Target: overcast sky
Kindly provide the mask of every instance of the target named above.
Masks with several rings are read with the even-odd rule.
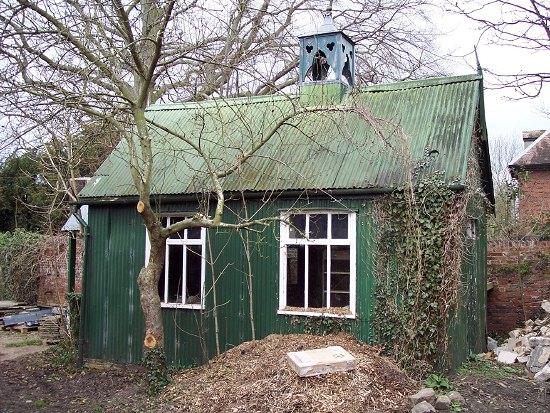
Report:
[[[497,82],[486,72],[484,78],[486,84],[485,97],[485,108],[490,141],[493,145],[498,143],[499,139],[519,139],[523,130],[550,129],[550,118],[539,110],[544,107],[550,110],[550,85],[546,85],[545,89],[539,97],[532,99],[513,100],[509,98],[518,97],[512,90],[490,90],[491,85]],[[476,69],[475,57],[472,52],[479,39],[480,32],[475,23],[462,16],[446,12],[443,8],[434,15],[432,21],[436,22],[442,35],[438,40],[438,44],[441,49],[449,51],[457,57],[452,59],[453,63],[448,66],[450,71],[455,74],[471,73]],[[478,54],[482,67],[498,73],[518,73],[537,70],[536,69],[548,71],[550,65],[550,53],[536,53],[509,47],[504,47],[491,44],[489,38],[483,38],[478,45]]]

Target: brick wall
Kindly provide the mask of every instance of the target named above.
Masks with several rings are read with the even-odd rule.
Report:
[[[50,236],[44,243],[40,252],[38,274],[39,274],[38,295],[38,299],[37,304],[45,306],[52,306],[65,305],[68,279],[67,276],[67,259],[68,239],[68,235]],[[75,288],[78,293],[81,286],[82,242],[77,238],[76,271],[76,284]]]
[[[550,171],[530,171],[526,173],[526,177],[519,180],[520,187],[519,218],[522,222],[529,223],[533,221],[539,221],[545,215],[550,214]]]
[[[493,288],[488,291],[487,310],[487,328],[489,335],[499,335],[506,334],[511,330],[520,325],[526,320],[538,316],[540,312],[540,304],[543,299],[550,299],[550,241],[529,241],[527,242],[515,242],[489,243],[488,250],[488,281]]]

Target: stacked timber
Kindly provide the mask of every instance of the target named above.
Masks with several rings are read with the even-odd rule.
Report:
[[[37,310],[38,308],[34,306],[30,306],[23,302],[9,301],[0,301],[0,322],[2,321],[3,317],[12,315],[17,314],[23,311]]]

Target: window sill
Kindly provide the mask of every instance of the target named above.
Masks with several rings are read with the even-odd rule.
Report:
[[[355,319],[356,315],[352,313],[348,309],[347,311],[343,311],[339,309],[318,309],[318,311],[311,309],[305,310],[307,309],[284,308],[286,309],[279,309],[276,314],[283,315],[303,316],[314,317],[323,317],[340,318]]]
[[[200,304],[190,304],[170,303],[161,303],[161,308],[185,309],[194,310],[204,310],[204,307]]]

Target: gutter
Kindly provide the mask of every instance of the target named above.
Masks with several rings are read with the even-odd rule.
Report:
[[[88,242],[90,233],[88,224],[84,221],[80,215],[80,211],[77,211],[75,205],[81,205],[76,203],[71,206],[72,213],[79,223],[81,225],[84,237],[84,253],[82,265],[81,294],[79,327],[78,352],[77,367],[82,368],[84,361],[84,346],[85,342],[84,338],[85,324],[85,302],[86,298],[85,289],[86,281],[88,277],[88,266],[87,264],[89,251]]]
[[[389,194],[393,193],[397,188],[387,187],[385,188],[356,188],[329,190],[295,190],[289,191],[285,190],[273,191],[252,191],[244,192],[244,196],[248,199],[259,199],[264,198],[267,194],[280,198],[295,198],[304,196],[313,197],[325,197],[330,196],[337,197],[341,196],[352,197],[373,198],[380,195]],[[85,198],[80,199],[73,205],[124,205],[138,202],[140,197],[133,195],[132,196]],[[151,201],[173,202],[192,201],[197,201],[197,194],[169,194],[165,195],[151,195]],[[235,199],[242,199],[242,193],[234,191],[226,192],[226,202]],[[448,184],[448,188],[454,191],[465,190],[465,184]]]

